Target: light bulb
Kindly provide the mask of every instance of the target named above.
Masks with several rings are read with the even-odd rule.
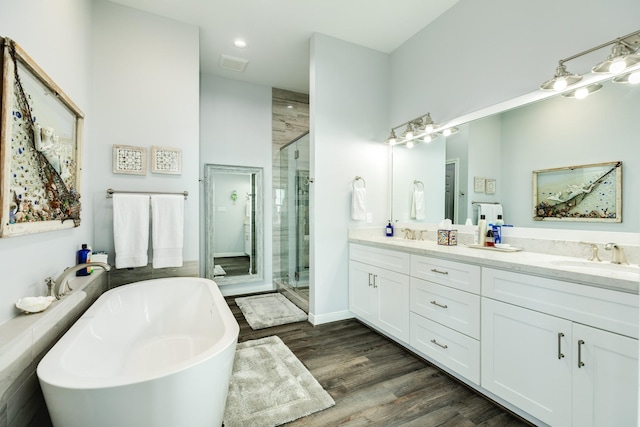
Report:
[[[424,138],[424,142],[426,143],[430,143],[432,140],[432,139],[431,135],[426,135]]]
[[[636,84],[640,83],[640,71],[636,71],[636,72],[631,73],[628,78],[628,82],[631,84]]]
[[[587,88],[585,87],[581,87],[575,91],[575,98],[578,99],[582,99],[586,98],[589,94],[589,92]]]
[[[413,132],[409,131],[405,134],[406,139],[412,139],[413,137]]]
[[[406,145],[408,149],[409,148],[412,148],[414,146],[414,142],[412,141],[408,141]]]
[[[445,129],[443,132],[443,134],[445,137],[451,135],[451,129]]]
[[[425,128],[425,130],[428,134],[429,133],[433,132],[433,128],[434,129],[432,124],[427,124]]]
[[[618,74],[626,69],[627,65],[624,59],[622,58],[616,58],[618,59],[614,59],[609,67],[609,72],[613,74]]]
[[[567,87],[567,83],[566,79],[562,78],[558,78],[554,83],[553,88],[554,90],[558,90],[559,91],[564,89]]]
[[[389,144],[391,145],[395,145],[397,142],[396,138],[390,138],[388,141]]]

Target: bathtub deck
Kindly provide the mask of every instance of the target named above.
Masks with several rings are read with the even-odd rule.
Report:
[[[228,297],[227,300],[240,326],[240,342],[274,335],[278,335],[337,402],[335,406],[287,424],[288,427],[340,425],[349,422],[359,425],[397,426],[407,423],[418,426],[446,425],[467,427],[480,426],[531,426],[528,423],[513,415],[408,351],[355,320],[348,320],[313,327],[308,321],[252,331],[234,301],[234,297]]]

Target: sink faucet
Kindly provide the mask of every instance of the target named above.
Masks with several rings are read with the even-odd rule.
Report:
[[[612,250],[612,259],[611,264],[628,264],[626,257],[624,253],[623,248],[614,243],[608,243],[603,247],[607,250]]]
[[[595,243],[583,242],[579,242],[586,245],[589,245],[591,248],[591,255],[588,259],[588,261],[591,261],[600,262],[601,260],[598,255],[598,247]]]
[[[71,290],[68,286],[68,279],[71,274],[84,268],[91,267],[100,267],[107,271],[111,269],[110,265],[102,262],[91,262],[87,263],[82,263],[65,269],[57,279],[53,280],[51,277],[47,277],[45,281],[49,289],[49,296],[53,296],[59,300],[67,291]]]

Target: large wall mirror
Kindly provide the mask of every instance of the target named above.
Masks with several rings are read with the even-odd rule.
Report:
[[[206,230],[205,241],[205,274],[207,278],[215,280],[219,285],[223,285],[262,281],[264,273],[263,246],[263,169],[257,167],[235,166],[208,164],[205,167],[205,226]]]
[[[396,221],[434,223],[448,217],[458,224],[464,224],[469,217],[475,225],[477,218],[477,203],[499,203],[503,205],[505,222],[520,227],[536,227],[628,232],[640,232],[640,200],[637,196],[637,190],[640,186],[640,145],[637,140],[637,119],[640,115],[640,86],[605,81],[601,90],[583,99],[570,98],[560,95],[544,98],[539,94],[504,103],[505,109],[489,108],[492,114],[463,123],[458,120],[460,131],[447,137],[440,136],[429,144],[419,143],[410,149],[403,145],[393,146],[392,218]],[[622,223],[561,222],[557,223],[536,221],[533,217],[532,172],[536,170],[622,161]],[[410,209],[414,181],[424,182],[425,214],[420,220],[415,218]],[[491,191],[480,190],[473,178],[482,178],[492,183]],[[535,102],[520,101],[537,97]]]

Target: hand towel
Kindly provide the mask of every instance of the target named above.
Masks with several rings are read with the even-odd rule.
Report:
[[[497,215],[503,215],[503,208],[501,204],[496,204],[478,203],[478,220],[480,217],[480,215],[485,215],[485,219],[488,224],[495,224],[496,218],[497,220]]]
[[[424,190],[414,190],[413,192],[411,213],[411,217],[417,220],[421,220],[425,219]]]
[[[148,262],[149,226],[149,195],[124,194],[113,194],[113,223],[116,269],[125,268],[146,266]]]
[[[363,187],[353,188],[352,199],[352,208],[351,215],[353,220],[358,221],[366,220],[366,189]]]
[[[152,236],[153,252],[152,258],[153,268],[180,267],[183,265],[183,244],[184,222],[184,197],[180,195],[151,195]]]

